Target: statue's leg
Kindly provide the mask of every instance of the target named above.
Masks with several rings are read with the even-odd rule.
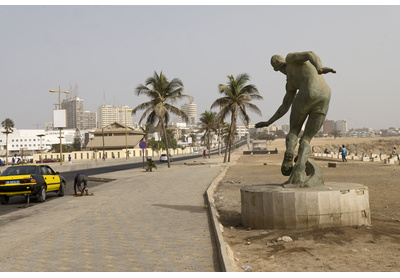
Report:
[[[290,176],[293,169],[293,165],[294,153],[297,143],[298,139],[298,135],[300,132],[303,124],[307,116],[308,115],[301,115],[298,110],[292,107],[292,111],[290,117],[290,130],[286,137],[286,150],[282,164],[281,169],[282,174],[286,176]]]
[[[322,126],[324,122],[326,115],[322,114],[310,114],[302,137],[300,143],[297,160],[291,175],[289,179],[286,183],[300,186],[303,184],[306,165],[307,160],[308,160],[310,155],[311,149],[310,141],[318,132]]]
[[[284,157],[281,168],[281,173],[285,176],[290,176],[291,173],[293,169],[293,167],[294,151],[297,144],[297,141],[298,137],[296,134],[289,132],[287,136],[286,137],[286,150],[284,156]]]

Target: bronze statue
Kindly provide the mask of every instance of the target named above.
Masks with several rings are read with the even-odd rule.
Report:
[[[337,72],[331,68],[323,67],[320,58],[312,51],[303,52],[289,53],[285,58],[279,55],[272,56],[271,63],[275,71],[279,71],[286,75],[286,92],[282,104],[271,118],[266,122],[260,122],[255,125],[256,128],[267,127],[286,114],[291,105],[292,107],[290,118],[290,130],[286,137],[286,150],[281,168],[282,175],[290,176],[288,181],[283,185],[286,187],[313,187],[323,185],[322,177],[319,167],[313,162],[308,160],[311,152],[310,142],[320,129],[324,123],[329,106],[331,91],[324,79],[322,75],[330,72],[335,73]],[[295,160],[295,165],[293,166],[294,151],[297,144],[298,136],[307,117],[308,118],[303,135],[300,140],[298,155]],[[304,182],[304,174],[306,171],[308,175],[313,174],[311,178]],[[316,171],[317,175],[313,176]]]

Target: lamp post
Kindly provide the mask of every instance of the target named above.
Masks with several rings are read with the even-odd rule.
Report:
[[[8,130],[3,131],[2,133],[6,134],[6,165],[8,165],[8,134],[12,133],[12,131]]]
[[[43,160],[42,149],[43,151],[42,146],[42,137],[46,135],[42,134],[40,134],[35,136],[40,137],[40,145],[41,153],[40,158],[40,162],[41,164]]]
[[[130,111],[131,113],[132,109],[126,109],[122,110],[119,110],[119,112],[125,112],[125,129],[126,133],[125,131],[126,135],[125,137],[126,149],[126,161],[128,158],[128,150],[127,135],[127,117],[126,112],[129,111]]]
[[[62,91],[61,92],[60,87],[59,85],[59,89],[58,91],[54,90],[49,90],[49,92],[58,92],[59,94],[59,103],[58,110],[62,109],[61,108],[61,93],[65,93],[69,94],[71,92],[67,91]],[[62,127],[60,127],[59,130],[60,136],[59,134],[60,140],[60,165],[62,165],[62,135],[61,130],[62,132]]]

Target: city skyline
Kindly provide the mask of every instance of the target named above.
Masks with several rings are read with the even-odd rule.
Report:
[[[285,55],[290,52],[312,50],[320,56],[324,65],[335,69],[337,74],[323,75],[333,92],[327,119],[346,119],[350,128],[370,127],[374,130],[400,126],[400,120],[397,116],[396,106],[398,102],[396,78],[400,71],[394,63],[399,57],[400,38],[395,35],[400,22],[400,6],[174,6],[0,6],[0,22],[3,27],[0,31],[3,41],[0,50],[2,57],[0,72],[2,76],[2,103],[6,104],[0,110],[0,119],[11,118],[18,129],[44,128],[44,123],[52,120],[54,105],[58,100],[58,96],[48,90],[68,90],[71,84],[79,84],[77,96],[85,100],[85,110],[94,111],[103,104],[124,105],[135,107],[146,100],[136,96],[133,90],[155,72],[162,71],[169,79],[178,78],[182,80],[185,88],[184,93],[193,96],[196,104],[198,115],[209,109],[213,100],[219,97],[218,84],[228,82],[227,76],[249,73],[250,83],[256,85],[264,100],[254,102],[262,111],[263,117],[250,113],[251,123],[267,120],[281,104],[285,91],[285,77],[271,68],[269,58],[275,54]],[[289,113],[275,124],[282,125],[289,122]],[[236,34],[240,34],[235,43],[228,43]],[[138,121],[141,115],[136,115],[133,120]],[[236,21],[241,16],[247,20]]]

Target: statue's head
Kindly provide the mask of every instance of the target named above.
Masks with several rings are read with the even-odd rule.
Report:
[[[280,55],[273,55],[271,59],[271,64],[275,71],[277,71],[282,70],[282,69],[286,64],[285,58]]]

